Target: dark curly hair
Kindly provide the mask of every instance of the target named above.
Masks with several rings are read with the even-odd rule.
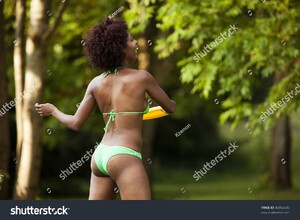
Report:
[[[128,27],[124,20],[120,18],[116,18],[112,19],[106,18],[102,23],[97,25],[93,27],[86,40],[85,48],[85,52],[87,56],[88,60],[92,67],[106,71],[122,66],[126,55],[123,51],[127,46],[128,31]]]

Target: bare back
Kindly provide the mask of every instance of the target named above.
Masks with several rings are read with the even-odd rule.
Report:
[[[131,69],[120,69],[116,74],[109,74],[105,77],[101,75],[95,78],[92,91],[95,99],[101,112],[104,113],[108,113],[113,109],[117,112],[143,112],[147,105],[145,98],[146,89],[144,77],[142,71]],[[117,114],[114,121],[110,123],[102,141],[103,144],[112,145],[119,145],[128,147],[139,151],[142,144],[141,130],[142,126],[142,114]],[[110,116],[107,114],[102,116],[106,124]]]

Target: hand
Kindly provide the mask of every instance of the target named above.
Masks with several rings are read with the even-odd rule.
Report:
[[[52,114],[56,108],[54,105],[49,103],[41,104],[36,103],[35,106],[35,108],[39,115],[40,113],[40,116],[47,116],[52,115]]]

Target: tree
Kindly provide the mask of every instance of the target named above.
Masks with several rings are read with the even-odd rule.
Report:
[[[277,109],[266,118],[263,117],[263,113],[280,101],[291,91],[295,90],[299,76],[299,37],[299,28],[297,24],[300,15],[298,2],[285,0],[279,2],[271,1],[250,0],[240,1],[215,1],[207,0],[194,2],[186,0],[182,1],[170,0],[162,2],[146,0],[138,3],[140,8],[146,8],[140,11],[140,17],[132,22],[135,26],[139,27],[148,23],[139,24],[143,18],[150,19],[153,14],[150,5],[156,2],[161,2],[162,6],[157,9],[157,27],[168,34],[167,38],[159,39],[155,48],[161,58],[165,58],[184,48],[188,45],[185,55],[177,64],[181,69],[181,81],[193,85],[192,93],[199,93],[202,98],[221,101],[222,112],[220,116],[220,122],[231,122],[232,128],[247,119],[246,127],[255,135],[274,127],[271,165],[272,169],[271,182],[278,187],[285,188],[290,187],[290,132],[288,118],[280,119],[299,111],[298,102],[300,96],[295,96],[284,103],[283,107]],[[282,160],[286,160],[288,162],[282,165]],[[278,80],[272,80],[279,75]]]
[[[26,0],[16,0],[16,19],[15,36],[14,59],[14,72],[15,92],[16,96],[22,93],[24,89],[24,85],[25,63],[25,40],[26,8]],[[23,122],[22,118],[23,110],[22,111],[23,103],[23,99],[19,99],[15,104],[16,114],[17,140],[16,149],[16,162],[20,160],[22,142],[23,132]],[[19,163],[16,163],[17,167],[16,172],[18,169]]]
[[[3,107],[9,102],[8,97],[8,89],[7,85],[8,85],[7,71],[6,56],[5,32],[4,23],[5,25],[4,16],[4,2],[0,0],[0,58],[1,62],[0,69],[0,126],[1,135],[0,138],[0,199],[8,199],[9,195],[8,194],[8,177],[10,149],[10,144],[9,113]]]
[[[34,104],[41,101],[43,88],[44,76],[46,72],[46,62],[47,46],[49,39],[53,34],[57,27],[61,19],[62,14],[66,7],[68,1],[62,1],[56,13],[53,24],[50,28],[48,22],[50,13],[50,1],[46,0],[32,0],[30,6],[30,13],[29,28],[26,43],[26,61],[24,85],[23,100],[23,119],[22,134],[23,134],[21,150],[17,156],[19,164],[17,172],[16,181],[14,189],[14,199],[33,199],[39,184],[39,176],[41,164],[43,127],[42,118],[34,111]]]

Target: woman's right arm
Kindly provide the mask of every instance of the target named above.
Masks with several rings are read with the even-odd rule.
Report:
[[[149,73],[146,70],[145,72],[145,83],[146,91],[150,97],[162,107],[167,113],[171,113],[175,112],[176,106],[176,102],[170,99],[168,96],[157,83],[153,76]]]
[[[56,119],[69,128],[75,130],[79,130],[80,128],[87,119],[91,112],[95,104],[95,99],[93,95],[92,89],[93,85],[92,85],[93,80],[89,85],[86,92],[84,97],[79,107],[74,115],[69,115],[64,113],[52,104],[50,103],[41,104],[37,103],[35,105],[36,111],[42,116],[48,116],[53,115]]]

